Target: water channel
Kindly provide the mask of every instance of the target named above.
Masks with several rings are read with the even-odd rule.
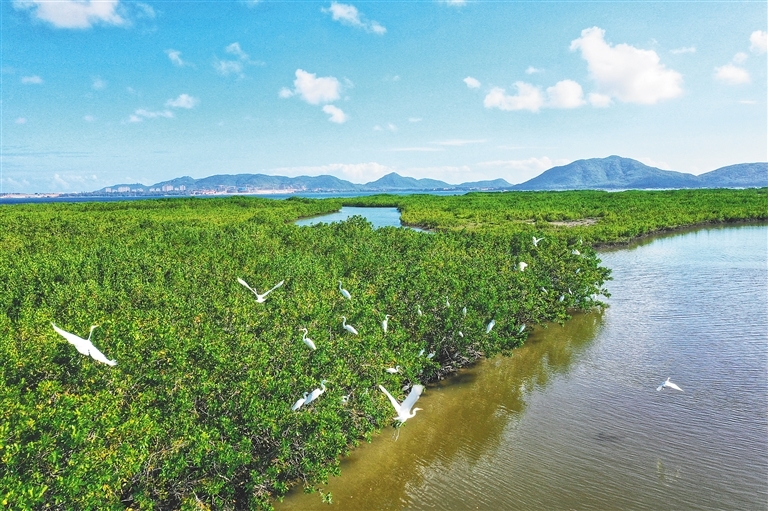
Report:
[[[407,227],[401,224],[400,213],[397,208],[391,207],[345,207],[341,208],[338,212],[312,217],[304,218],[296,221],[295,224],[301,226],[308,226],[320,223],[329,223],[343,221],[354,215],[362,216],[376,228],[391,226],[396,227]],[[423,232],[423,229],[408,227],[408,228]]]
[[[578,315],[564,325],[536,329],[525,345],[511,356],[483,361],[426,390],[418,405],[425,409],[407,423],[396,438],[388,427],[369,444],[363,443],[342,461],[342,474],[321,487],[332,494],[333,505],[323,504],[319,494],[303,494],[300,487],[275,506],[279,510],[378,510],[401,509],[460,510],[468,509],[507,510],[703,509],[768,510],[768,225],[708,228],[646,240],[626,248],[601,252],[602,263],[614,270],[607,310]],[[655,388],[669,376],[685,392]]]

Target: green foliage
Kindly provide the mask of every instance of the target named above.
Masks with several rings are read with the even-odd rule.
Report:
[[[182,199],[109,203],[21,205],[0,208],[0,501],[7,509],[266,509],[296,481],[308,488],[338,472],[338,459],[360,440],[392,422],[393,410],[377,384],[404,396],[412,384],[430,382],[474,360],[520,346],[533,325],[568,319],[569,311],[595,308],[609,274],[586,241],[616,241],[662,228],[704,221],[766,218],[764,191],[713,191],[604,194],[598,192],[560,193],[471,194],[461,197],[367,197],[343,203],[398,205],[409,223],[441,228],[435,235],[397,228],[374,229],[359,216],[342,223],[298,228],[291,223],[297,218],[337,210],[343,200]],[[51,322],[83,337],[94,323],[93,343],[119,365],[111,368],[84,357],[51,329]],[[289,410],[294,401],[328,379],[326,394],[296,413]],[[235,280],[240,276],[261,292],[284,279],[286,283],[261,303]],[[558,228],[548,221],[599,218],[595,226]],[[310,352],[300,339],[305,326],[318,349]],[[341,329],[341,315],[361,332],[355,337]],[[346,301],[338,291],[338,279],[353,296]],[[386,314],[392,315],[386,336],[379,324]],[[403,368],[398,375],[384,371],[395,364]],[[494,318],[497,326],[487,335],[484,327]],[[534,248],[531,235],[546,238]]]

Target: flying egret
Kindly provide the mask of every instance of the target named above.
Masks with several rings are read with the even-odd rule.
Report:
[[[495,320],[492,319],[488,324],[486,327],[486,333],[488,333],[492,330],[496,323]]]
[[[316,350],[316,346],[312,339],[311,339],[307,337],[308,333],[308,329],[304,328],[301,328],[304,332],[302,340],[311,350]]]
[[[267,295],[284,284],[284,280],[280,282],[270,289],[263,294],[259,294],[256,290],[251,287],[242,279],[238,277],[237,281],[256,295],[257,299],[257,303],[261,303],[265,302]]]
[[[379,389],[386,394],[398,415],[394,419],[402,423],[415,416],[417,410],[423,410],[420,408],[414,408],[412,412],[411,409],[422,393],[424,388],[422,385],[414,385],[411,391],[404,401],[400,403],[381,385],[379,385]]]
[[[683,392],[684,392],[679,386],[672,382],[671,382],[669,376],[666,381],[661,384],[661,385],[655,390],[660,391],[665,388],[669,388]]]
[[[344,298],[351,300],[351,296],[349,292],[345,289],[342,288],[342,282],[340,279],[339,284],[339,289]]]
[[[94,329],[100,325],[92,325],[87,339],[80,338],[74,334],[64,331],[52,323],[53,329],[62,336],[70,343],[74,345],[80,354],[92,357],[95,360],[111,366],[116,366],[116,360],[108,360],[103,353],[96,348],[90,341],[91,335]]]
[[[386,334],[388,331],[388,319],[392,316],[388,315],[385,315],[385,319],[383,320],[381,324],[384,332]]]
[[[305,404],[308,404],[315,400],[322,394],[326,391],[325,382],[326,384],[327,380],[322,380],[320,384],[322,388],[316,388],[310,393],[306,399]]]
[[[343,328],[349,332],[355,335],[359,335],[357,330],[352,326],[346,324],[346,317],[342,315],[343,323]]]
[[[534,247],[537,247],[538,243],[544,239],[543,237],[539,238],[536,238],[534,235],[533,237],[533,243]]]
[[[518,266],[519,266],[519,269],[521,272],[525,270],[525,269],[528,265],[528,264],[524,262],[520,262]]]
[[[304,405],[306,401],[309,394],[306,392],[304,392],[303,397],[297,400],[291,408],[292,411],[296,411]]]
[[[400,372],[400,368],[402,368],[398,365],[394,368],[386,368],[386,371],[391,374],[395,374]]]

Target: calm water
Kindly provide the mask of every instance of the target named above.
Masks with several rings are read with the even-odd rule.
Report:
[[[330,223],[343,221],[352,216],[357,215],[365,217],[375,228],[390,226],[401,227],[400,214],[397,208],[379,207],[342,207],[339,212],[307,218],[301,219],[295,222],[296,225],[303,226],[313,225],[319,223]],[[421,229],[408,227],[418,231],[424,231]]]
[[[334,505],[321,504],[320,495],[295,492],[275,506],[280,510],[344,509],[525,510],[687,509],[768,510],[768,225],[707,229],[651,240],[626,249],[602,253],[603,263],[614,270],[609,308],[602,313],[581,314],[563,326],[538,329],[512,357],[487,360],[426,391],[418,403],[424,410],[402,428],[397,441],[388,427],[370,444],[363,444],[342,462],[342,475],[322,489],[332,492]],[[685,392],[654,389],[669,375]]]

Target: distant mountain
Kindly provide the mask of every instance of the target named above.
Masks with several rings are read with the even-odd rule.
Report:
[[[768,163],[747,163],[728,166],[698,176],[651,167],[632,159],[615,156],[574,161],[567,165],[555,167],[524,183],[513,186],[503,179],[461,183],[456,185],[433,179],[419,179],[401,176],[393,172],[367,184],[357,184],[328,175],[290,177],[259,174],[216,175],[198,179],[187,176],[160,182],[150,186],[139,184],[124,184],[102,189],[91,193],[170,194],[193,194],[219,192],[230,193],[361,192],[418,191],[527,190],[636,189],[759,187],[768,187]]]
[[[724,167],[699,175],[698,177],[702,186],[709,188],[724,187],[768,187],[768,163],[743,163]]]

